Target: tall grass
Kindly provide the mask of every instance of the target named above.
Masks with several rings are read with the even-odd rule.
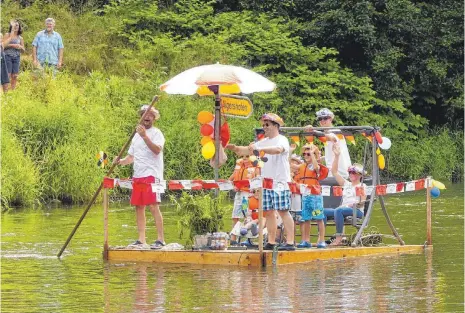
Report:
[[[36,199],[43,201],[55,199],[71,202],[88,201],[107,170],[97,168],[95,156],[98,151],[106,151],[111,159],[117,154],[133,130],[138,119],[137,110],[159,92],[158,86],[174,75],[192,66],[217,62],[239,64],[255,64],[264,71],[275,71],[282,82],[281,93],[254,95],[254,116],[246,120],[229,118],[232,143],[246,145],[253,139],[253,128],[258,126],[257,117],[267,109],[281,114],[285,121],[295,121],[303,126],[312,121],[315,102],[326,94],[311,95],[317,90],[309,87],[308,93],[299,95],[296,79],[302,79],[302,75],[290,77],[286,66],[273,63],[275,50],[284,55],[278,59],[293,68],[303,66],[309,82],[316,78],[304,63],[300,63],[298,38],[287,38],[289,30],[276,21],[267,24],[261,14],[261,24],[256,24],[251,12],[245,14],[247,23],[238,24],[239,13],[218,17],[202,6],[195,12],[186,11],[178,16],[172,12],[147,11],[135,12],[123,10],[120,15],[108,9],[104,15],[91,11],[75,15],[63,1],[35,1],[32,6],[21,8],[16,1],[8,0],[2,3],[2,32],[6,31],[10,18],[19,18],[23,25],[26,47],[17,89],[1,97],[2,114],[2,206],[29,205]],[[440,129],[419,131],[417,140],[413,141],[414,136],[404,136],[409,130],[409,125],[401,120],[390,121],[391,116],[382,116],[381,120],[388,126],[391,121],[393,130],[382,130],[393,142],[391,150],[385,153],[387,158],[387,171],[393,176],[415,178],[428,175],[443,178],[463,178],[463,133],[459,130]],[[213,170],[201,155],[200,134],[196,116],[201,109],[213,112],[213,97],[163,96],[157,105],[162,118],[156,124],[165,135],[165,179],[213,178]],[[53,80],[49,75],[35,81],[32,77],[31,43],[37,31],[43,29],[44,19],[51,16],[57,20],[56,30],[61,33],[65,43],[64,70]],[[342,71],[332,56],[337,51],[314,48],[304,54],[319,59],[309,62],[316,66],[344,74],[344,79],[351,81],[352,75]],[[220,177],[229,177],[234,167],[235,156],[230,153],[228,161],[220,170]],[[137,24],[142,15],[143,22],[158,23],[164,27],[142,32]],[[347,104],[347,110],[354,116],[354,124],[369,113]],[[219,30],[212,33],[196,32],[197,26],[202,24],[204,13],[208,16],[210,30]],[[132,167],[117,167],[113,175],[121,177],[131,177]],[[354,161],[361,161],[363,144],[359,144],[351,149]],[[185,37],[172,32],[182,22]],[[288,88],[295,98],[283,97],[283,90]],[[332,85],[321,82],[321,88],[334,89]],[[201,14],[193,21],[186,19],[191,14]],[[365,84],[363,90],[371,94],[372,90]],[[320,73],[318,77],[325,80],[330,76]],[[411,127],[418,130],[423,120]],[[274,30],[270,33],[265,32],[267,25]],[[144,1],[126,1],[127,5]],[[227,25],[235,25],[232,33]],[[268,34],[266,38],[259,34]]]

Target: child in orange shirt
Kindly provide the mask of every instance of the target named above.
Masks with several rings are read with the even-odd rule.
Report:
[[[298,172],[294,177],[294,181],[298,184],[302,184],[307,185],[302,194],[302,224],[301,222],[302,239],[301,243],[296,247],[301,248],[311,248],[312,246],[310,242],[310,220],[317,220],[319,235],[317,248],[326,248],[325,237],[324,239],[325,231],[324,220],[323,199],[322,195],[315,195],[311,193],[312,186],[319,186],[319,180],[324,180],[327,176],[329,171],[328,168],[323,165],[318,163],[320,156],[320,152],[317,146],[310,144],[306,144],[303,148],[304,152],[303,155],[305,163],[300,165]]]

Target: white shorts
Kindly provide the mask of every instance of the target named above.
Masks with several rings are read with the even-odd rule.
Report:
[[[243,218],[244,216],[242,212],[242,201],[244,197],[247,201],[247,204],[250,194],[251,193],[244,191],[240,191],[236,192],[234,200],[234,205],[232,213],[232,218]],[[247,208],[245,212],[244,212],[247,216],[248,205]]]
[[[302,198],[300,194],[291,194],[291,206],[290,211],[301,211],[302,209]]]

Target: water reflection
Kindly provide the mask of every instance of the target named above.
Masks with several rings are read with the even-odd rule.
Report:
[[[464,312],[463,229],[463,184],[454,194],[450,188],[433,203],[433,249],[419,255],[385,256],[322,261],[305,264],[280,266],[263,270],[255,268],[239,268],[231,266],[201,266],[142,263],[106,263],[102,261],[102,211],[100,206],[90,211],[60,261],[55,257],[83,210],[52,209],[15,211],[2,215],[1,304],[2,312],[58,312],[62,313],[93,312],[324,312]],[[388,198],[389,212],[395,225],[408,244],[422,244],[425,240],[425,206],[418,203],[424,202],[424,191],[417,194]],[[110,244],[128,244],[133,238],[135,223],[132,209],[129,207],[114,211],[110,217]],[[173,210],[164,211],[167,241],[179,242],[176,217]],[[390,233],[380,210],[375,210],[370,225],[376,225],[382,233]]]
[[[185,311],[214,312],[392,312],[435,312],[435,303],[439,302],[432,265],[432,251],[428,251],[423,255],[414,255],[355,258],[335,261],[318,261],[307,264],[284,266],[264,269],[254,268],[236,268],[217,266],[199,266],[143,263],[137,264],[125,264],[107,263],[104,268],[105,282],[105,312],[181,312]],[[421,273],[411,269],[415,267],[426,271]],[[410,301],[404,301],[407,296]]]

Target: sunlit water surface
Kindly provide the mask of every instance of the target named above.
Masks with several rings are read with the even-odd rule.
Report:
[[[280,266],[263,269],[226,266],[205,266],[141,263],[107,263],[102,260],[103,230],[103,213],[100,205],[93,207],[78,230],[61,259],[56,256],[82,213],[83,207],[51,208],[44,210],[21,210],[2,214],[1,303],[2,312],[273,312],[464,312],[463,234],[464,214],[463,185],[453,185],[433,201],[433,249],[417,255],[395,255],[320,261],[304,264]],[[425,191],[386,197],[388,211],[394,224],[407,244],[424,244],[426,235],[426,218]],[[127,205],[112,204],[110,208],[110,245],[125,245],[135,240],[136,229],[133,209]],[[164,204],[163,209],[167,242],[179,242],[176,216],[172,207]],[[370,224],[385,234],[391,234],[378,205]],[[154,240],[155,230],[152,226],[148,231],[149,242]],[[335,232],[333,228],[328,228],[327,233]],[[228,229],[231,222],[225,221]]]

